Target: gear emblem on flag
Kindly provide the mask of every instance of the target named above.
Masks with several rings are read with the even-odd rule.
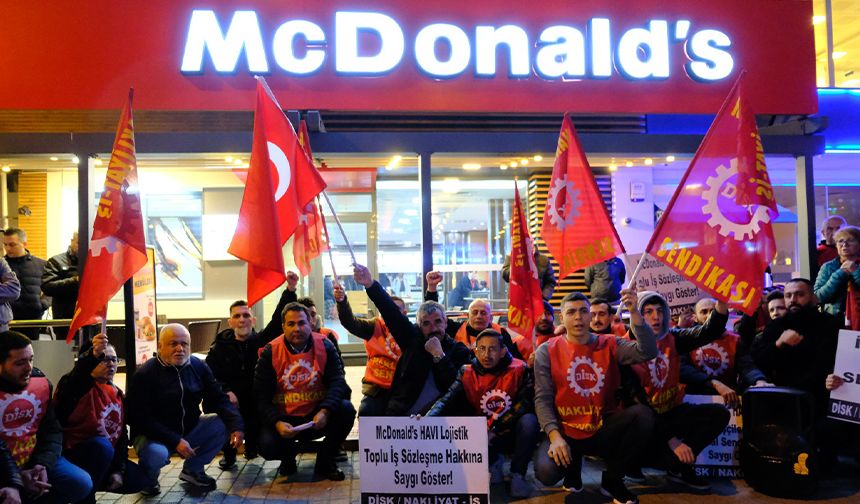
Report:
[[[579,197],[579,191],[574,188],[573,182],[568,181],[566,175],[556,179],[548,194],[547,201],[547,210],[550,216],[550,221],[552,225],[563,231],[566,227],[571,226],[579,215],[579,208],[581,204]],[[564,194],[564,202],[559,208],[558,203],[559,196]]]
[[[768,224],[771,218],[767,207],[759,206],[751,216],[750,221],[745,224],[733,222],[724,215],[720,209],[718,201],[720,196],[720,191],[729,179],[738,174],[737,159],[733,157],[728,168],[720,164],[716,169],[716,176],[711,176],[706,181],[707,186],[701,196],[705,203],[702,209],[703,213],[708,216],[708,225],[717,230],[719,234],[725,237],[732,236],[736,241],[750,240],[761,230],[761,224]]]

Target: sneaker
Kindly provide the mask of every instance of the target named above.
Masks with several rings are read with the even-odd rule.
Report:
[[[510,485],[510,496],[517,498],[525,498],[530,496],[536,489],[532,483],[526,479],[524,475],[513,473]]]
[[[160,483],[156,483],[154,486],[141,490],[140,493],[145,496],[149,497],[158,495],[161,491]]]
[[[667,479],[673,482],[678,483],[697,490],[710,490],[710,483],[705,479],[696,475],[694,469],[690,466],[685,465],[679,469],[669,469],[666,474]]]
[[[179,475],[179,479],[195,486],[202,487],[214,487],[216,483],[215,479],[209,476],[202,470],[197,472],[193,472],[183,469]]]
[[[613,499],[613,504],[638,504],[638,497],[627,489],[623,482],[623,478],[619,477],[618,478],[608,477],[605,471],[602,476],[600,492],[604,495]]]
[[[258,453],[256,450],[252,450],[246,449],[244,455],[244,456],[247,460],[252,460],[258,457]]]
[[[346,451],[342,450],[339,450],[335,456],[335,460],[341,462],[346,462],[349,460],[349,456]]]
[[[625,482],[629,483],[638,484],[645,484],[647,480],[641,468],[636,468],[627,471],[624,477]]]
[[[336,463],[332,461],[331,463],[324,463],[315,465],[313,477],[313,481],[329,480],[332,481],[341,481],[345,480],[345,474],[338,468]]]
[[[297,464],[294,458],[282,460],[277,473],[281,476],[287,476],[295,474],[297,471]]]
[[[218,463],[219,467],[223,470],[228,470],[236,466],[236,460],[235,456],[229,457],[225,455]]]
[[[489,468],[490,476],[490,484],[501,484],[504,480],[504,471],[503,467],[504,463],[504,458],[500,456],[491,464]]]
[[[580,493],[583,489],[583,483],[581,477],[581,470],[579,471],[570,471],[565,475],[562,486],[566,491],[574,493]]]

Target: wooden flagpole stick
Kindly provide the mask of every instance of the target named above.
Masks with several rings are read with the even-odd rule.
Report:
[[[318,196],[315,201],[318,206],[320,217],[322,221],[323,229],[328,247],[328,253],[330,260],[332,271],[333,280],[335,284],[338,283],[338,277],[336,272],[335,263],[333,257],[333,244],[328,233],[326,221],[322,209],[321,204]]]
[[[354,253],[354,251],[346,235],[342,225],[326,192],[324,190],[322,193],[326,202],[332,213],[343,237],[346,245],[349,251],[351,258],[353,264],[357,264]]]
[[[631,286],[635,285],[636,279],[640,271],[645,259],[646,253],[643,253],[633,272],[632,276],[631,276],[627,286],[628,290]],[[623,309],[623,303],[619,303],[617,310],[617,314],[620,319]],[[629,266],[629,259],[625,251],[623,255],[625,264]]]

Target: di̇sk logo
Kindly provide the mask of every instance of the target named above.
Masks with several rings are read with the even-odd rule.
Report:
[[[738,174],[737,159],[733,157],[728,168],[723,165],[716,166],[716,176],[709,177],[706,181],[706,187],[701,196],[705,203],[702,208],[703,213],[708,217],[708,225],[717,230],[719,234],[725,237],[731,237],[738,241],[751,240],[760,230],[762,224],[769,224],[771,217],[766,206],[758,206],[754,211],[749,207],[738,206],[735,200],[737,192],[736,181]],[[742,215],[747,217],[745,222],[737,222],[728,216],[736,218]]]
[[[268,154],[270,160],[275,167],[278,175],[278,183],[274,197],[275,201],[279,201],[286,193],[291,183],[291,166],[289,160],[281,148],[273,142],[267,142]]]
[[[293,390],[305,386],[311,386],[315,384],[318,378],[317,373],[309,362],[303,359],[300,359],[292,364],[284,373],[283,380],[286,389]]]
[[[579,208],[581,204],[579,197],[579,192],[574,186],[573,182],[568,180],[566,174],[556,179],[549,191],[547,199],[547,211],[550,217],[550,223],[562,231],[573,224],[579,215]]]
[[[394,359],[398,358],[399,347],[392,335],[390,333],[385,336],[384,340],[385,348],[387,354]]]
[[[657,357],[648,362],[648,365],[651,381],[655,387],[660,388],[664,386],[667,380],[669,373],[669,357],[662,353],[657,355]]]
[[[721,346],[715,343],[710,343],[697,349],[693,355],[698,365],[707,375],[712,377],[721,375],[727,370],[729,362],[729,356],[725,349]]]
[[[2,431],[13,437],[19,437],[25,435],[32,427],[34,423],[41,413],[41,402],[32,394],[25,390],[18,394],[9,395],[0,402],[0,422],[2,422]]]
[[[497,389],[492,389],[483,394],[480,405],[481,409],[486,416],[496,420],[510,409],[512,402],[511,398],[505,391]]]
[[[605,379],[605,372],[598,364],[592,361],[589,357],[579,356],[574,359],[571,363],[568,372],[568,378],[569,386],[578,394],[584,397],[592,395],[597,395],[603,387]]]
[[[108,403],[102,410],[100,414],[98,429],[100,434],[108,438],[112,441],[116,441],[120,437],[122,426],[122,413],[119,405],[115,403]]]

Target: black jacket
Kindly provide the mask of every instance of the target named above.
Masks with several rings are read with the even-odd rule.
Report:
[[[10,451],[7,444],[0,438],[0,488],[13,487],[19,489],[19,491],[23,489],[23,484],[20,472]]]
[[[503,373],[514,360],[508,352],[494,369],[486,369],[474,358],[470,364],[462,366],[455,381],[444,395],[439,398],[427,414],[427,416],[440,416],[462,414],[484,416],[483,412],[474,410],[466,399],[463,388],[462,379],[467,367],[471,366],[478,375],[492,374],[497,375]],[[526,413],[534,412],[534,381],[531,369],[527,369],[524,376],[524,380],[509,410],[491,424],[490,430],[499,435],[511,433],[519,418]]]
[[[42,296],[41,286],[46,260],[31,255],[28,250],[26,255],[19,257],[6,257],[6,261],[17,276],[21,287],[21,292],[18,300],[9,302],[16,320],[29,320],[40,319],[49,305],[50,299]]]
[[[264,349],[256,366],[254,378],[254,393],[262,424],[266,426],[274,426],[277,421],[282,421],[288,418],[282,409],[274,404],[273,400],[277,391],[277,379],[272,361],[272,351],[271,344],[267,344]],[[327,409],[331,411],[338,411],[342,399],[349,399],[350,391],[345,380],[345,375],[342,361],[330,339],[324,339],[323,341],[326,352],[326,365],[322,378],[326,391],[325,397],[319,405],[319,409]],[[309,338],[308,346],[313,345],[313,338]],[[287,345],[288,350],[292,351],[289,345]]]
[[[77,268],[79,258],[68,251],[51,258],[46,262],[41,287],[43,292],[52,298],[52,311],[54,319],[68,319],[73,317],[76,302],[80,283]]]
[[[208,366],[198,358],[191,356],[186,364],[180,367],[167,364],[157,357],[144,363],[129,380],[126,411],[133,439],[141,435],[166,446],[172,450],[184,436],[198,424],[201,413],[200,405],[203,404],[203,411],[217,413],[226,426],[228,432],[242,431],[244,427],[239,412],[222,390]]]
[[[441,343],[445,355],[438,363],[434,363],[431,355],[424,349],[425,339],[418,326],[412,323],[401,312],[395,303],[378,282],[374,282],[366,291],[370,299],[374,303],[392,335],[403,351],[396,367],[386,414],[392,416],[405,415],[419,397],[429,374],[432,373],[436,387],[441,391],[447,391],[454,381],[461,366],[470,362],[473,354],[464,344],[455,341],[450,337],[446,337]],[[422,410],[429,409],[436,398],[428,404],[420,405]]]
[[[55,409],[57,420],[64,429],[69,427],[68,421],[80,401],[96,384],[90,373],[99,365],[100,361],[92,355],[92,347],[78,358],[72,371],[62,377],[58,382],[54,396]],[[110,473],[118,472],[123,473],[128,459],[128,440],[127,431],[124,424],[119,438],[116,442],[114,456],[109,469]],[[118,392],[119,399],[124,402],[123,391],[114,385]],[[96,482],[97,486],[101,482]]]
[[[52,401],[47,401],[45,413],[39,425],[36,437],[36,445],[29,461],[22,469],[31,468],[36,465],[42,465],[50,471],[56,464],[62,452],[62,430],[56,418]],[[16,393],[21,391],[21,387],[0,378],[0,390],[9,393]],[[8,447],[4,445],[0,449],[0,471],[5,472],[0,479],[5,479],[11,475],[5,474],[6,464],[2,463],[7,457],[12,457],[8,451]],[[37,368],[32,368],[31,377],[45,377],[44,373]],[[20,478],[19,469],[15,464],[13,459],[12,463],[15,467],[11,479]],[[53,394],[53,386],[49,383],[49,393]]]

